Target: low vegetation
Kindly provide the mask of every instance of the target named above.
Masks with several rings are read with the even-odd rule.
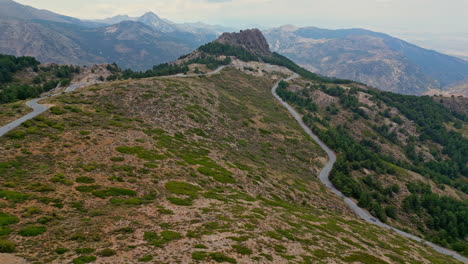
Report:
[[[366,256],[354,257],[359,252],[372,253],[375,259],[390,262],[388,256],[403,256],[410,263],[426,262],[455,263],[452,259],[436,253],[419,244],[359,221],[336,196],[327,191],[316,178],[325,161],[325,154],[302,130],[295,120],[274,99],[270,91],[276,80],[285,75],[266,68],[248,72],[226,67],[219,75],[189,78],[149,78],[134,80],[123,80],[95,85],[49,99],[45,102],[56,105],[57,111],[45,113],[14,130],[12,136],[0,138],[0,201],[2,205],[0,219],[0,251],[19,253],[31,262],[84,263],[100,262],[119,263],[131,260],[149,263],[205,262],[224,263],[284,263],[346,263],[345,258],[365,260]]]
[[[430,180],[442,189],[445,184],[466,193],[466,166],[468,154],[468,140],[456,132],[447,130],[444,124],[448,122],[466,122],[466,117],[450,111],[428,97],[420,97],[401,95],[354,87],[346,89],[338,86],[332,86],[321,83],[311,85],[302,83],[303,89],[293,92],[287,88],[291,85],[284,82],[279,85],[278,94],[285,100],[297,107],[304,115],[303,120],[329,147],[339,154],[337,162],[331,174],[332,183],[346,195],[355,198],[360,206],[366,208],[375,216],[384,222],[401,221],[411,221],[416,228],[416,232],[422,231],[426,238],[431,241],[458,251],[466,255],[468,251],[467,245],[464,241],[468,234],[464,228],[467,224],[468,206],[462,201],[453,197],[434,193],[430,185],[409,178],[401,179],[401,174],[407,174],[406,170],[418,173]],[[336,98],[339,105],[321,105],[313,100],[312,93],[316,96],[320,93]],[[415,135],[397,127],[407,125],[404,120],[415,125]],[[400,152],[402,156],[394,155],[382,150],[392,148]],[[400,179],[390,184],[382,176]],[[424,154],[423,149],[415,146],[429,146],[430,153]],[[364,104],[358,98],[364,96],[368,98],[370,103]],[[410,195],[402,198],[402,190],[409,191]],[[389,113],[391,108],[398,109],[399,113]],[[379,114],[372,116],[366,110],[375,111]],[[373,135],[362,138],[364,133]],[[347,114],[348,122],[342,120]],[[349,120],[360,125],[352,125]],[[438,144],[441,148],[433,147]]]

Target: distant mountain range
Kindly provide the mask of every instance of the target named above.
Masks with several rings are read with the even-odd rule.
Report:
[[[285,26],[265,31],[265,35],[274,50],[285,55],[310,70],[324,75],[354,80],[385,90],[406,94],[423,94],[432,89],[447,89],[451,85],[464,81],[468,76],[468,62],[461,59],[418,47],[409,43],[385,34],[362,29],[354,29],[332,30],[310,27],[300,28],[292,26]]]
[[[99,20],[88,21],[66,16],[20,4],[10,0],[0,0],[0,53],[21,56],[33,56],[42,62],[85,65],[116,62],[123,68],[130,68],[134,70],[146,70],[157,64],[173,61],[182,55],[189,53],[199,46],[215,39],[224,32],[233,30],[226,27],[196,23],[177,24],[149,12],[140,17],[121,15]],[[381,89],[406,94],[420,94],[442,92],[460,94],[460,87],[464,87],[468,79],[468,61],[418,47],[402,40],[384,34],[361,29],[330,30],[311,27],[298,28],[290,25],[263,31],[273,50],[285,55],[310,70],[323,75],[355,80]]]
[[[174,60],[180,56],[190,52],[199,46],[215,39],[222,27],[205,25],[200,23],[190,24],[176,24],[160,18],[155,13],[148,13],[138,18],[131,18],[127,16],[119,16],[99,21],[86,21],[23,5],[10,0],[0,0],[0,53],[21,56],[34,56],[42,62],[48,62],[70,64],[92,64],[108,62],[115,62],[124,68],[131,68],[135,70],[144,70],[158,64]]]
[[[149,26],[157,30],[165,33],[172,32],[188,32],[202,34],[209,34],[220,35],[225,32],[234,30],[234,29],[222,26],[205,24],[200,22],[196,23],[186,23],[178,24],[166,19],[162,19],[152,12],[146,12],[143,16],[139,17],[131,17],[127,15],[119,15],[109,18],[98,20],[89,21],[94,23],[110,25],[118,23],[125,21],[135,21],[140,22]]]

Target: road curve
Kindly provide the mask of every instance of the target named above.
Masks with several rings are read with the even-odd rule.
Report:
[[[305,125],[300,114],[277,94],[276,91],[280,82],[277,82],[271,91],[275,98],[285,107],[286,107],[303,129],[327,154],[329,158],[327,163],[320,173],[319,176],[320,181],[328,188],[337,195],[343,199],[347,206],[357,214],[362,219],[370,223],[395,232],[403,236],[424,244],[428,245],[436,251],[454,258],[465,263],[468,263],[468,258],[465,257],[453,251],[430,242],[408,233],[388,225],[375,218],[366,211],[358,206],[354,201],[347,197],[337,189],[334,187],[329,178],[330,173],[336,160],[336,154],[322,141],[313,133],[309,127]],[[282,81],[290,81],[300,76],[295,74],[290,77]]]
[[[34,99],[26,102],[27,106],[33,109],[33,111],[22,117],[16,120],[11,122],[4,126],[0,127],[0,137],[6,134],[12,130],[19,126],[26,121],[32,119],[45,112],[49,109],[48,107],[39,103],[41,100],[61,94],[62,93],[57,93]],[[72,92],[73,91],[80,87],[88,85],[94,83],[81,83],[75,84],[70,86],[65,89],[64,93]]]
[[[276,91],[280,82],[277,82],[271,91],[275,98],[285,107],[286,107],[307,134],[312,137],[327,154],[329,156],[329,160],[319,175],[321,182],[328,188],[343,199],[346,204],[358,215],[364,220],[372,224],[394,231],[399,234],[406,237],[425,244],[431,247],[436,251],[443,254],[451,256],[465,263],[468,263],[468,259],[455,252],[432,243],[381,222],[373,217],[367,212],[361,208],[353,201],[347,197],[334,187],[329,178],[330,173],[336,160],[336,154],[310,130],[310,128],[305,125],[300,115],[290,105],[280,98]],[[0,128],[0,137],[22,124],[22,123],[35,117],[43,113],[48,110],[47,106],[39,104],[41,100],[61,94],[61,93],[54,94],[39,98],[33,99],[27,102],[26,105],[32,108],[34,111]],[[219,73],[225,68],[230,66],[228,65],[224,65],[209,73],[203,74],[191,74],[187,75],[181,74],[162,77],[165,78],[182,78],[214,75]],[[64,92],[65,93],[72,92],[78,88],[84,86],[89,85],[94,83],[82,83],[69,86]],[[295,73],[290,77],[283,81],[290,81],[300,76]]]
[[[61,94],[61,93],[54,94],[30,100],[25,104],[34,110],[32,112],[16,120],[11,122],[4,126],[0,127],[0,138],[6,134],[12,130],[16,128],[26,121],[34,118],[48,110],[48,107],[39,103],[41,100]],[[190,77],[209,76],[217,74],[221,72],[224,68],[229,67],[229,65],[225,65],[219,67],[215,70],[211,72],[202,74],[181,74],[166,76],[162,76],[162,78],[183,78]],[[75,91],[78,88],[92,84],[96,83],[80,83],[78,84],[71,85],[65,89],[63,93],[67,93]]]
[[[194,77],[205,76],[209,76],[217,74],[221,72],[224,68],[229,67],[231,66],[229,65],[224,65],[217,68],[217,69],[213,71],[208,73],[194,74],[180,74],[165,76],[160,77],[162,78],[181,78]]]

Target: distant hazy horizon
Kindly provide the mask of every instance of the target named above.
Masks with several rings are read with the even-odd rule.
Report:
[[[254,27],[267,28],[290,24],[298,26],[313,26],[332,29],[343,28],[363,28],[390,34],[426,48],[433,49],[449,54],[468,57],[468,19],[466,15],[468,8],[468,1],[462,0],[449,0],[445,1],[435,0],[337,0],[320,1],[312,0],[131,0],[82,0],[78,1],[40,0],[18,0],[17,2],[39,8],[82,19],[100,19],[120,15],[140,16],[146,12],[155,12],[159,16],[179,23],[188,22],[201,22],[226,26],[238,29]]]

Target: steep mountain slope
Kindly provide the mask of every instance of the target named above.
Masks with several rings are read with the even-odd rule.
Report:
[[[422,94],[431,89],[444,89],[450,85],[464,80],[468,75],[468,63],[460,59],[417,47],[411,44],[384,34],[361,29],[329,30],[309,27],[305,28],[299,28],[291,26],[286,26],[265,31],[265,35],[273,49],[289,57],[298,63],[313,71],[329,76],[355,80],[384,90],[406,94]]]
[[[103,63],[105,59],[82,48],[82,46],[71,38],[52,29],[42,23],[18,20],[0,20],[0,53],[18,56],[33,56],[43,62],[77,64],[79,65],[91,63]]]
[[[135,70],[144,70],[158,64],[175,60],[180,56],[190,52],[199,46],[216,38],[215,33],[203,32],[190,32],[180,30],[151,13],[146,14],[137,21],[124,21],[117,24],[105,26],[99,23],[83,21],[66,17],[47,11],[40,10],[18,4],[12,1],[6,0],[0,3],[0,8],[5,14],[0,15],[0,53],[18,56],[33,56],[44,63],[56,63],[86,65],[117,62],[122,68],[131,68]]]
[[[0,20],[0,53],[9,54],[20,56],[24,55],[37,57],[40,61],[45,63],[49,62],[84,65],[117,62],[121,67],[142,70],[150,68],[154,65],[174,60],[178,57],[191,51],[207,40],[188,33],[161,33],[139,22],[126,21],[115,25],[92,29],[69,24],[38,20],[34,21]]]
[[[294,104],[304,115],[304,121],[333,149],[338,153],[338,161],[332,176],[332,183],[347,196],[355,197],[361,207],[367,208],[370,212],[381,220],[403,229],[407,228],[420,236],[467,254],[466,229],[468,209],[466,205],[467,193],[467,175],[468,140],[461,130],[467,123],[467,117],[460,112],[456,113],[442,107],[428,97],[412,97],[382,92],[360,85],[337,86],[298,80],[281,86],[279,93],[288,101]],[[449,97],[442,101],[449,104]],[[450,129],[454,126],[459,129]]]
[[[463,128],[467,123],[468,118],[459,111],[453,112],[441,106],[428,97],[405,96],[381,91],[348,81],[329,79],[309,73],[299,68],[280,55],[271,53],[255,58],[254,54],[261,54],[262,44],[252,53],[242,47],[248,46],[253,36],[246,37],[241,34],[231,34],[227,39],[235,39],[228,42],[231,46],[224,46],[218,42],[204,46],[199,49],[216,55],[221,49],[227,54],[237,53],[239,57],[246,61],[253,60],[272,62],[293,69],[303,77],[302,84],[287,91],[288,83],[280,83],[279,93],[284,99],[297,105],[304,114],[304,121],[328,144],[337,151],[341,152],[332,179],[334,184],[346,195],[358,199],[360,206],[366,208],[383,222],[388,222],[405,230],[409,227],[411,231],[436,243],[449,247],[468,255],[467,233],[465,227],[468,223],[468,208],[465,203],[468,189],[468,140],[464,136]],[[324,102],[319,98],[330,97]],[[241,39],[245,39],[247,43],[242,43]],[[249,35],[256,31],[249,31]]]
[[[66,16],[54,13],[50,11],[37,9],[30,6],[20,4],[14,1],[10,0],[0,0],[0,18],[2,19],[27,20],[25,21],[34,20],[44,20],[63,23],[67,23],[74,24],[82,26],[90,27],[94,27],[103,26],[103,24],[90,21],[85,21],[71,17]]]
[[[346,263],[351,261],[396,262],[405,257],[425,263],[448,263],[452,261],[412,242],[357,221],[338,199],[322,188],[315,177],[323,163],[323,153],[302,131],[288,113],[275,102],[269,91],[275,79],[288,75],[287,71],[253,63],[240,66],[259,67],[255,72],[228,68],[219,75],[205,78],[166,79],[160,78],[116,82],[89,87],[70,95],[64,95],[50,100],[57,110],[33,121],[1,140],[2,164],[2,199],[11,206],[2,210],[10,240],[16,243],[16,249],[33,261],[60,263],[74,259],[92,259],[96,255],[101,262],[122,263],[139,259],[166,263],[200,261],[211,259],[217,261],[274,263],[315,261]]]
[[[32,262],[61,263],[67,262],[84,263],[96,260],[100,263],[156,262],[161,263],[189,262],[270,263],[458,263],[417,243],[363,222],[350,212],[342,201],[322,186],[316,177],[326,161],[325,155],[273,96],[270,89],[278,81],[292,75],[289,68],[261,63],[258,53],[251,53],[241,47],[249,44],[230,38],[238,47],[216,42],[205,46],[177,63],[188,64],[189,72],[195,72],[216,62],[232,64],[216,75],[185,77],[134,79],[96,85],[49,99],[44,102],[55,106],[51,111],[29,122],[0,139],[0,185],[0,198],[5,205],[1,210],[1,251],[10,253],[13,249]],[[292,68],[297,67],[281,55],[269,53],[261,58]],[[329,85],[333,82],[351,84],[340,80],[332,80],[298,70],[305,76],[297,82],[313,79]]]

